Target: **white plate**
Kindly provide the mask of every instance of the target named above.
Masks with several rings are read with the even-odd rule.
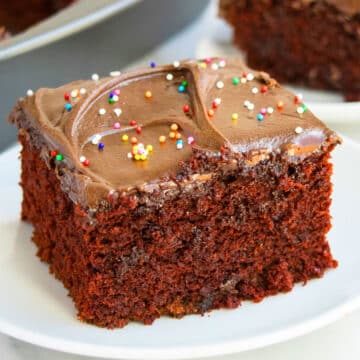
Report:
[[[258,304],[246,302],[236,310],[218,310],[204,316],[188,316],[180,320],[163,317],[150,326],[131,323],[127,328],[112,331],[91,326],[78,321],[71,301],[61,283],[48,273],[48,267],[37,259],[35,246],[30,242],[31,226],[19,222],[21,192],[17,185],[19,174],[19,164],[17,159],[18,147],[10,150],[0,156],[0,166],[2,173],[0,180],[0,194],[1,198],[0,221],[1,246],[0,257],[0,287],[2,294],[0,298],[0,331],[28,342],[53,349],[85,355],[115,358],[150,359],[191,358],[244,351],[283,341],[308,332],[332,322],[360,305],[360,245],[358,232],[360,193],[359,189],[360,179],[360,146],[347,140],[334,153],[335,172],[334,177],[335,189],[332,208],[333,224],[329,237],[334,255],[341,263],[336,270],[328,271],[322,279],[310,281],[305,287],[298,284],[291,293],[270,297]]]
[[[344,102],[342,95],[336,92],[312,90],[308,88],[293,86],[284,86],[295,93],[302,93],[304,97],[304,101],[315,115],[328,123],[355,123],[360,124],[360,102]],[[212,26],[207,28],[206,36],[200,39],[197,45],[196,54],[196,58],[202,58],[218,56],[242,56],[245,60],[245,55],[234,46],[232,44],[232,30],[225,22],[217,17],[213,7],[210,12],[209,16],[212,17],[211,22]]]

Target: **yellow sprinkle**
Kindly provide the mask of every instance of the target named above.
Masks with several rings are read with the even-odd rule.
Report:
[[[144,154],[143,153],[140,157],[142,161],[143,159],[143,161],[147,159],[147,156]]]
[[[145,97],[149,99],[150,98],[152,97],[152,92],[150,91],[146,91],[145,93]]]
[[[132,151],[134,154],[137,153],[138,149],[138,147],[139,146],[135,145],[132,147]]]
[[[135,160],[140,160],[141,158],[142,157],[138,154],[137,154],[134,156]]]
[[[232,116],[232,120],[238,120],[238,113],[233,113]]]
[[[173,123],[170,128],[172,131],[177,131],[178,129],[178,125],[174,123]]]
[[[122,137],[122,141],[127,142],[129,138],[128,135],[124,134]]]
[[[162,134],[159,138],[159,142],[162,144],[164,144],[166,141],[166,137],[163,135]]]
[[[172,130],[169,134],[169,138],[171,139],[175,139],[176,135],[177,134],[173,131]]]
[[[151,145],[147,145],[146,148],[148,152],[153,152],[153,146]]]
[[[207,66],[208,65],[204,62],[200,62],[199,66],[200,68],[205,69]]]

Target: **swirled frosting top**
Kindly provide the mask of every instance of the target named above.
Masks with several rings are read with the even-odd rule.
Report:
[[[20,107],[30,120],[32,128],[38,129],[46,145],[42,155],[47,160],[53,158],[58,167],[62,168],[60,182],[71,198],[84,206],[93,207],[111,190],[126,191],[149,184],[159,183],[169,174],[176,174],[178,163],[190,160],[196,151],[212,156],[218,156],[220,149],[225,148],[238,158],[244,155],[275,152],[282,152],[291,157],[310,153],[329,143],[337,141],[336,135],[312,114],[302,102],[301,96],[295,96],[280,86],[265,73],[250,70],[237,58],[194,60],[126,72],[106,78],[76,82],[54,89],[38,89],[34,95],[20,100]]]

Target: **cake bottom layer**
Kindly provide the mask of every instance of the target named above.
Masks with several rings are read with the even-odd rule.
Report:
[[[32,148],[24,136],[19,136],[23,146],[21,183],[23,190],[22,219],[31,222],[34,227],[33,240],[38,248],[38,256],[50,265],[50,271],[63,282],[74,302],[81,320],[100,326],[111,328],[124,326],[130,321],[140,321],[148,325],[163,314],[178,317],[192,313],[203,313],[213,309],[238,307],[243,300],[261,301],[265,296],[290,291],[295,283],[322,276],[325,270],[336,267],[337,263],[332,257],[325,236],[330,227],[329,205],[331,192],[329,154],[325,153],[310,158],[296,165],[285,163],[257,164],[252,171],[245,173],[235,170],[201,184],[193,184],[193,190],[180,192],[170,198],[139,193],[136,197],[121,197],[109,211],[95,214],[92,218],[79,206],[74,204],[62,190],[53,169],[49,168],[39,156],[39,150]]]

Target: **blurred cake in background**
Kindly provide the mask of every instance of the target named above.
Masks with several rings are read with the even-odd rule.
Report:
[[[24,0],[12,0],[10,1],[1,1],[0,8],[0,40],[2,40],[9,36],[9,34],[15,34],[25,30],[29,27],[35,24],[62,9],[77,0],[31,0],[26,2],[26,7]]]
[[[234,29],[234,43],[240,48],[246,52],[247,62],[251,67],[263,69],[283,82],[304,85],[319,89],[327,89],[341,91],[348,101],[360,101],[360,0],[219,0],[220,14]]]

